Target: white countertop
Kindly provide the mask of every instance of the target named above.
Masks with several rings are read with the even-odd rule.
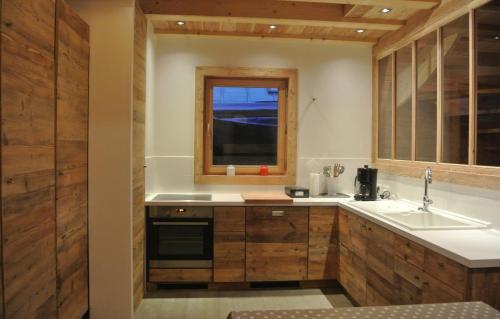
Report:
[[[481,268],[500,267],[500,231],[489,229],[443,230],[411,230],[405,227],[385,219],[383,216],[369,212],[353,206],[349,202],[354,200],[351,198],[340,199],[332,198],[294,198],[293,204],[286,205],[280,204],[271,205],[267,204],[262,206],[339,206],[359,215],[400,235],[416,242],[470,268]],[[177,206],[181,205],[188,206],[257,206],[254,204],[245,204],[239,193],[212,193],[212,201],[162,201],[152,200],[157,194],[146,194],[145,206]]]

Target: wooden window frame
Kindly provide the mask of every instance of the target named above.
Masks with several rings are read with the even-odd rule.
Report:
[[[196,67],[195,134],[195,183],[200,184],[272,184],[277,185],[294,184],[296,180],[296,134],[297,120],[296,103],[297,81],[297,69],[237,68],[223,67]],[[269,87],[269,83],[279,88],[279,92],[277,152],[277,165],[269,165],[269,176],[259,176],[260,165],[236,165],[236,176],[226,176],[226,165],[213,165],[213,151],[212,98],[211,94],[213,86],[225,84],[235,85],[242,87]]]
[[[441,181],[483,188],[500,189],[500,167],[476,165],[476,141],[477,135],[476,128],[477,124],[476,111],[477,107],[476,70],[476,46],[475,37],[476,33],[475,14],[476,9],[489,2],[488,0],[472,0],[466,5],[457,3],[456,7],[449,7],[455,5],[450,3],[439,5],[428,20],[416,21],[410,25],[413,30],[406,29],[393,36],[389,36],[387,41],[383,39],[373,49],[373,70],[372,131],[373,135],[372,142],[372,162],[383,172],[396,175],[421,178],[426,167],[431,167],[434,172],[434,178]],[[441,162],[442,156],[442,124],[443,84],[442,27],[465,14],[469,16],[469,113],[468,164],[454,164]],[[410,44],[413,46],[412,77],[412,89],[414,96],[412,100],[412,160],[398,160],[394,158],[395,144],[393,135],[392,148],[392,159],[378,159],[378,60],[390,55],[393,60],[397,50]],[[416,107],[416,61],[415,57],[416,41],[431,32],[437,32],[437,145],[436,162],[415,161],[416,139],[415,129],[416,125],[415,111]],[[393,117],[394,119],[395,84],[393,84],[392,92],[393,98]],[[396,76],[393,62],[392,68],[393,83],[396,83]],[[392,127],[393,133],[397,124],[393,120]]]

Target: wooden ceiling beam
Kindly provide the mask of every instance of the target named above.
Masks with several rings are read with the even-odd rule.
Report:
[[[311,3],[325,3],[332,4],[355,5],[364,5],[381,7],[385,7],[396,8],[396,7],[421,10],[430,9],[434,7],[440,3],[440,0],[280,0],[282,1],[298,3],[298,2]]]
[[[272,0],[220,0],[216,1],[196,0],[141,0],[141,7],[144,13],[149,15],[151,19],[156,20],[174,19],[190,21],[248,23],[297,25],[356,29],[360,28],[374,30],[398,30],[404,25],[403,21],[384,19],[352,18],[344,16],[343,6],[338,4],[318,3],[292,2]]]

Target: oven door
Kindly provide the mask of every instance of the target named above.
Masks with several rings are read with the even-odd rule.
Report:
[[[150,218],[148,228],[148,254],[149,266],[153,268],[211,268],[213,256],[213,220],[210,218]]]

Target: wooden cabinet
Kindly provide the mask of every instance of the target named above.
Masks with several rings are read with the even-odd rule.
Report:
[[[308,208],[300,207],[248,207],[246,213],[246,281],[274,281],[303,280],[307,279],[308,226]]]
[[[205,282],[207,283],[212,281],[212,269],[149,269],[149,281],[153,283],[195,283]]]
[[[365,260],[361,258],[344,246],[340,245],[339,277],[339,281],[355,301],[360,305],[366,305],[366,276],[367,272]]]
[[[367,283],[367,297],[366,302],[368,306],[388,305],[393,304],[396,297],[394,289],[395,285],[394,260],[394,234],[390,231],[382,227],[370,222],[366,222],[366,237],[367,243],[366,247]]]
[[[309,232],[308,255],[308,268],[307,280],[318,280],[333,279],[337,278],[338,268],[338,229],[338,215],[336,207],[310,207],[309,212]]]
[[[214,257],[213,276],[214,282],[241,282],[245,281],[245,207],[216,207],[214,210]]]

